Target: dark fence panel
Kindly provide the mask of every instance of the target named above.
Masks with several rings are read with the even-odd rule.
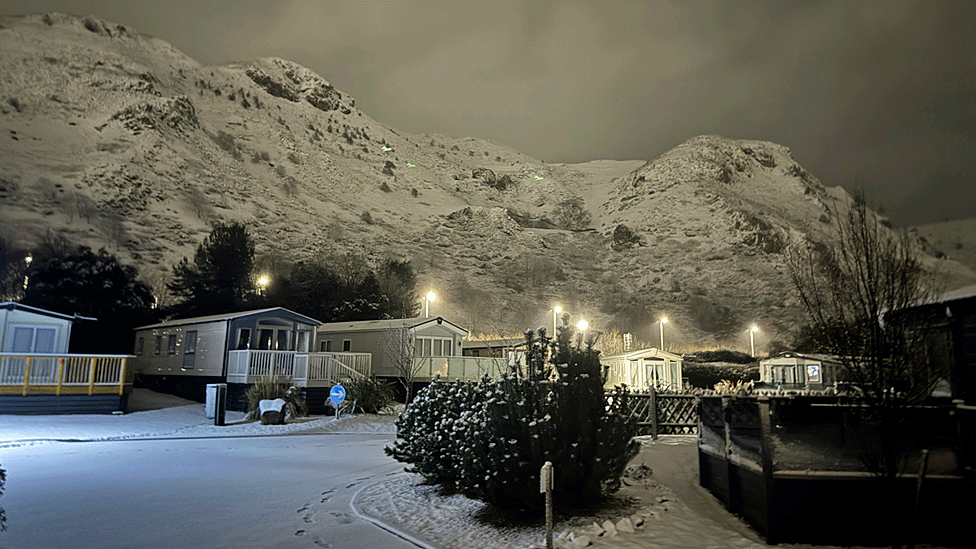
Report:
[[[76,395],[0,395],[0,414],[35,415],[68,414],[110,414],[114,412],[127,412],[129,392],[122,395],[114,394]]]
[[[772,544],[782,542],[870,545],[915,542],[967,546],[972,543],[971,522],[976,513],[976,480],[958,454],[973,442],[964,437],[967,410],[960,404],[912,409],[903,425],[906,433],[906,473],[890,482],[868,471],[870,460],[851,458],[864,450],[864,441],[874,426],[862,416],[864,411],[847,403],[829,402],[819,399],[724,396],[702,396],[699,403],[700,417],[699,452],[700,484],[711,491],[730,511],[741,515]],[[929,473],[920,483],[917,464],[911,460],[925,448],[931,457]],[[949,441],[954,430],[960,436]]]

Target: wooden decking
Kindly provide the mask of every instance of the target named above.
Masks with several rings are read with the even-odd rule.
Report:
[[[7,353],[0,353],[0,394],[25,396],[42,394],[51,395],[66,395],[123,394],[130,391],[133,378],[133,373],[128,362],[131,357],[124,355],[29,354]]]

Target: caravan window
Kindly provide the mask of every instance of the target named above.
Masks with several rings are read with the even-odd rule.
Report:
[[[276,338],[277,340],[276,350],[283,351],[291,350],[290,346],[291,340],[291,331],[287,330],[277,330]]]
[[[309,332],[305,331],[300,331],[298,335],[296,351],[300,353],[307,353],[309,350]]]
[[[197,330],[187,331],[185,343],[184,354],[191,354],[195,353],[195,349],[197,340]]]
[[[249,348],[250,343],[251,329],[249,328],[239,328],[238,333],[237,344],[235,348],[238,350],[245,350]]]
[[[351,340],[343,340],[343,352],[347,352],[351,351]]]
[[[169,335],[168,338],[167,352],[171,355],[175,354],[177,346],[177,335]]]
[[[271,347],[273,339],[273,329],[259,329],[258,338],[259,336],[258,347],[259,350],[271,350]]]
[[[136,352],[135,354],[139,355],[143,355],[144,345],[144,337],[139,337],[137,340]]]
[[[155,335],[155,354],[158,355],[161,353],[162,340],[162,336],[161,335],[157,335],[156,337]]]
[[[56,337],[56,329],[44,327],[18,326],[14,328],[12,351],[18,353],[54,353]]]

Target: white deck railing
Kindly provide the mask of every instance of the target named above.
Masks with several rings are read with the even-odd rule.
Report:
[[[510,371],[507,359],[499,358],[455,356],[448,356],[444,357],[415,357],[416,380],[433,379],[437,377],[446,380],[478,380],[485,374],[494,379],[500,378],[502,374]]]
[[[298,353],[291,351],[248,350],[229,351],[227,381],[231,383],[253,383],[256,377],[271,376],[290,376],[298,386],[323,386],[335,384],[341,379],[357,375],[369,376],[371,372],[371,353]]]
[[[285,376],[294,377],[295,359],[296,353],[292,351],[248,350],[229,351],[228,360],[228,370],[227,381],[234,383],[248,383],[253,382],[253,378],[265,376]]]
[[[371,363],[372,355],[368,353],[355,353],[346,352],[342,353],[311,353],[307,355],[307,386],[326,386],[338,383],[343,379],[353,377],[369,377],[371,373]]]
[[[132,383],[132,373],[128,367],[128,355],[31,354],[9,353],[0,353],[0,394],[79,394],[114,393],[123,394],[125,385]]]

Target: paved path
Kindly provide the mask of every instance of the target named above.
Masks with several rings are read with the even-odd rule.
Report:
[[[0,449],[0,464],[9,472],[6,490],[0,501],[8,516],[8,531],[0,534],[0,549],[59,548],[135,549],[143,547],[156,549],[198,547],[239,549],[245,547],[306,548],[412,548],[418,547],[358,516],[350,504],[355,494],[369,483],[399,474],[404,467],[383,454],[382,447],[390,443],[393,435],[359,434],[325,434],[319,435],[177,440],[139,440],[104,442],[50,443]]]

